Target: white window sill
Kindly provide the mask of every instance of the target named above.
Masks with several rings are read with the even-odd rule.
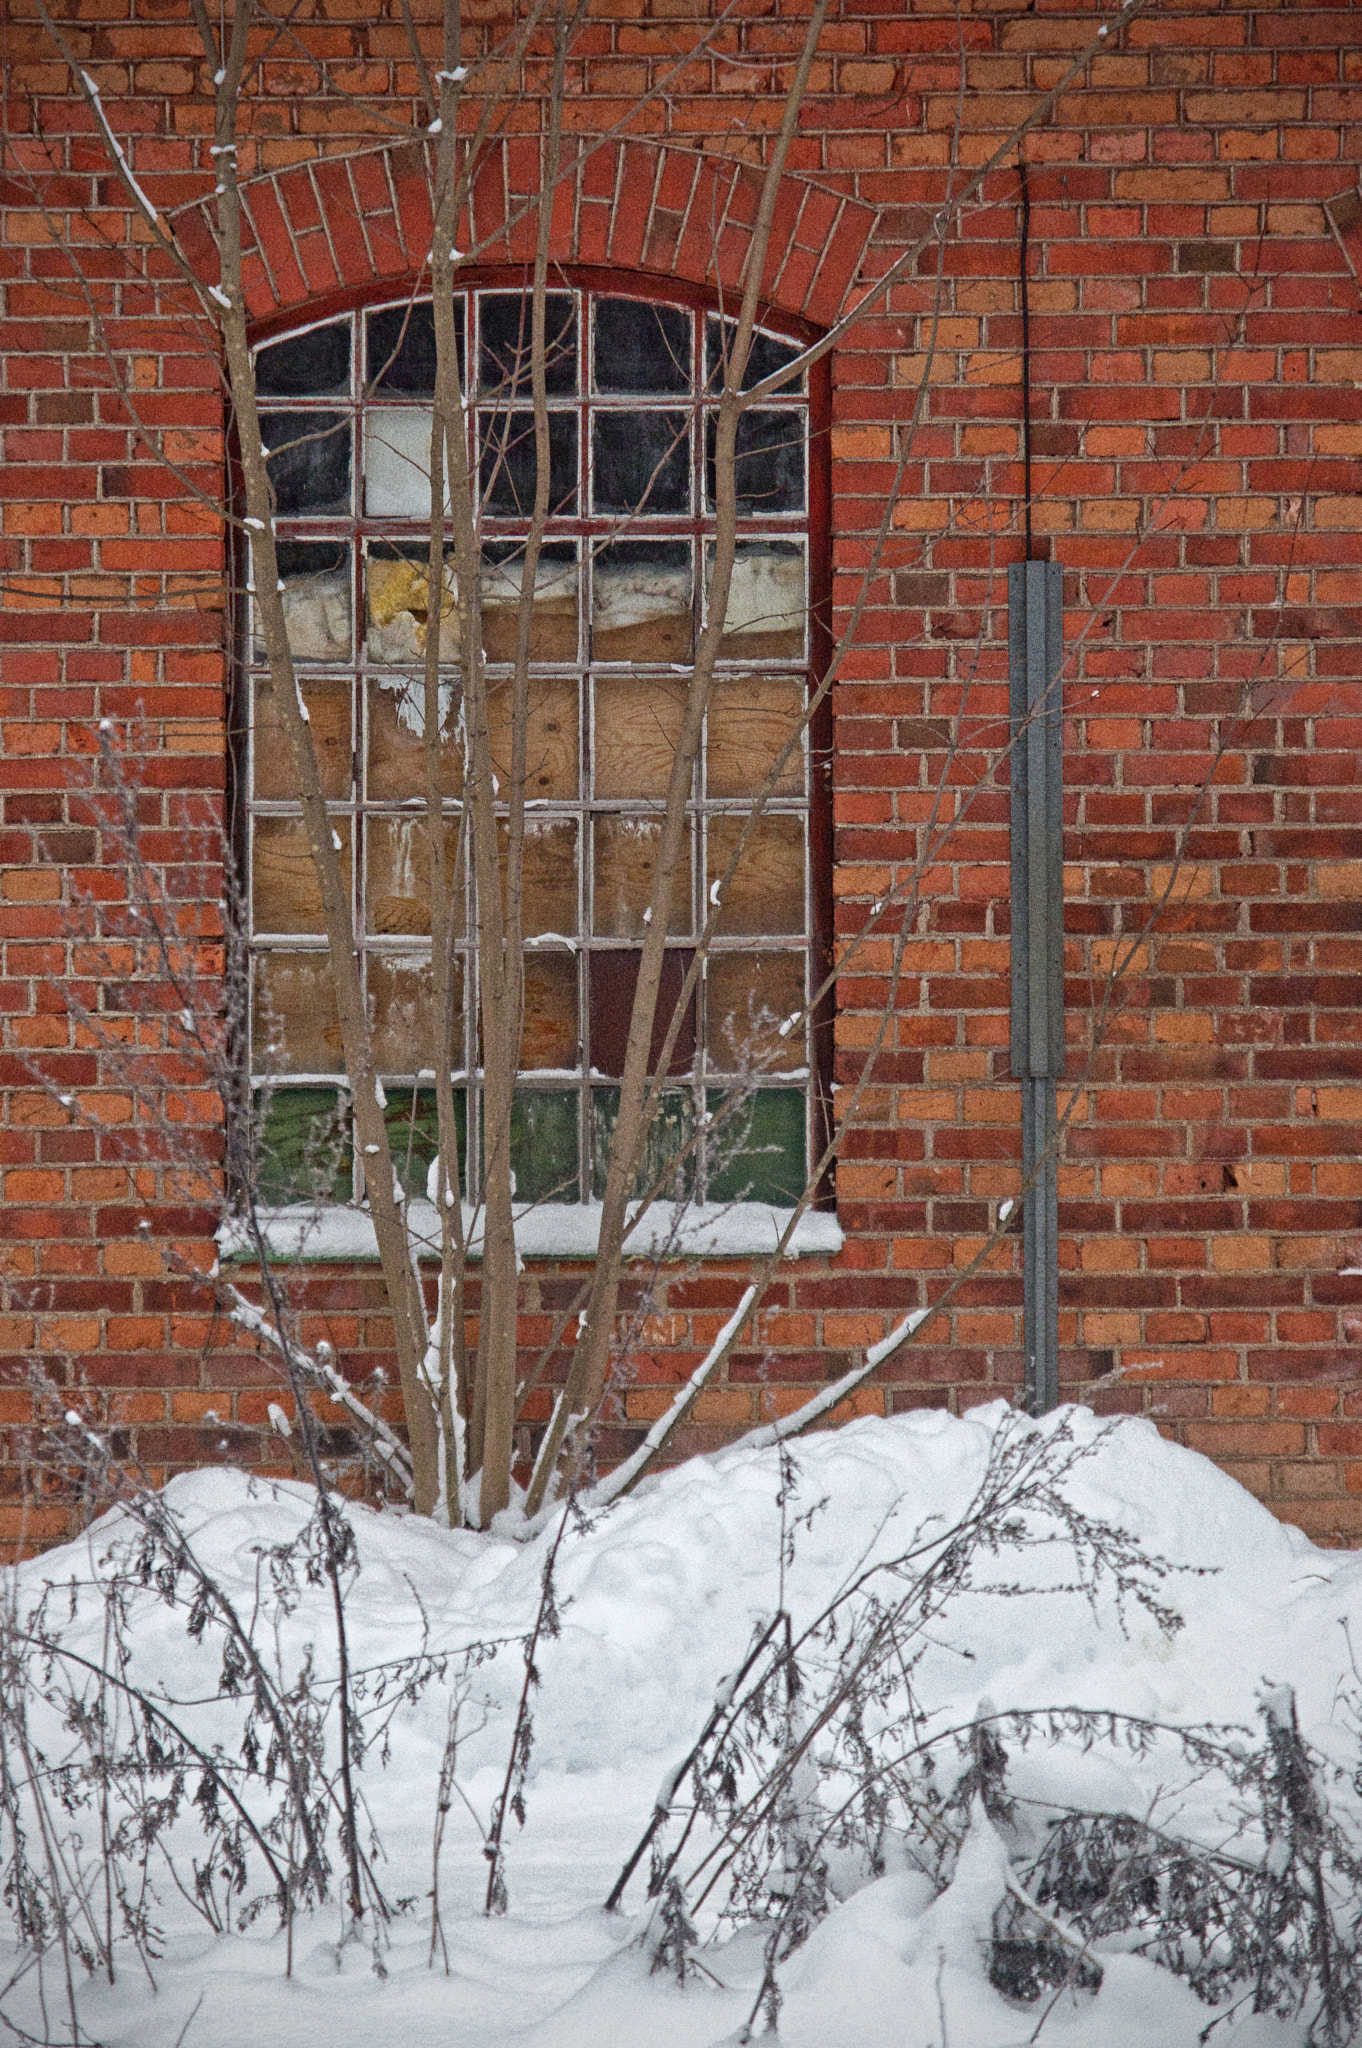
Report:
[[[686,1205],[655,1202],[624,1248],[626,1258],[724,1258],[756,1256],[773,1252],[792,1211],[761,1203]],[[363,1208],[298,1204],[257,1211],[265,1242],[272,1255],[284,1261],[376,1261],[378,1254],[372,1219]],[[596,1253],[601,1214],[600,1204],[545,1204],[515,1208],[515,1230],[519,1259],[592,1259]],[[834,1215],[808,1210],[801,1218],[786,1249],[786,1257],[834,1254],[843,1247],[843,1233]],[[424,1246],[422,1256],[438,1257],[439,1225],[434,1206],[415,1199],[408,1210],[409,1227]],[[218,1229],[217,1242],[222,1258],[250,1258],[253,1246],[241,1221],[231,1218]],[[483,1214],[464,1205],[463,1224],[471,1258],[481,1258]]]

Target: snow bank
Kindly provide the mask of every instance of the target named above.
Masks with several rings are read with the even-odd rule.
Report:
[[[136,1967],[83,1992],[83,2026],[108,2048],[171,2048],[201,1996],[184,2048],[446,2043],[457,2038],[538,2048],[713,2048],[735,2035],[761,1978],[759,1943],[745,1933],[705,1953],[719,1984],[652,1978],[633,1940],[643,1899],[637,1880],[622,1917],[598,1909],[646,1818],[660,1778],[697,1736],[722,1678],[781,1599],[781,1465],[773,1448],[735,1449],[660,1475],[560,1547],[557,1578],[563,1633],[540,1647],[527,1827],[508,1833],[509,1914],[490,1922],[479,1911],[486,1871],[477,1830],[498,1788],[550,1531],[524,1545],[364,1509],[351,1510],[361,1565],[347,1604],[354,1662],[371,1666],[427,1644],[453,1653],[494,1638],[507,1646],[474,1674],[442,1879],[452,1975],[426,1969],[434,1792],[448,1699],[438,1684],[395,1718],[389,1763],[365,1770],[366,1796],[384,1845],[388,1893],[416,1899],[379,1981],[361,1948],[335,1949],[339,1922],[324,1911],[298,1939],[294,1979],[282,1981],[282,1943],[263,1918],[250,1932],[214,1938],[174,1896],[162,1902],[166,1944],[154,1994]],[[916,1680],[925,1707],[969,1717],[983,1695],[1000,1707],[1101,1706],[1171,1722],[1253,1722],[1263,1680],[1295,1684],[1305,1736],[1337,1751],[1347,1732],[1338,1710],[1339,1686],[1353,1684],[1342,1620],[1362,1638],[1362,1559],[1317,1551],[1203,1459],[1166,1443],[1144,1422],[1104,1425],[1070,1409],[1069,1424],[1093,1453],[1067,1481],[1075,1506],[1125,1526],[1147,1550],[1186,1565],[1161,1588],[1185,1624],[1170,1638],[1142,1610],[1064,1590],[1065,1557],[1042,1549],[998,1556],[994,1578],[1026,1585],[1025,1597],[981,1590],[959,1601],[934,1634]],[[1010,2005],[988,1984],[986,1942],[1002,1854],[982,1826],[941,1897],[919,1873],[894,1871],[841,1903],[783,1968],[780,2040],[791,2048],[1009,2048],[1031,2038],[1041,2009]],[[804,1516],[782,1591],[795,1620],[813,1615],[859,1567],[902,1551],[915,1528],[945,1527],[972,1497],[998,1429],[1018,1426],[1001,1402],[959,1421],[936,1412],[855,1424],[796,1444],[797,1484],[786,1517]],[[249,1611],[262,1581],[262,1551],[293,1536],[311,1511],[308,1488],[207,1471],[173,1481],[166,1496],[202,1560]],[[1136,1956],[1113,1956],[1097,1997],[1064,1994],[1039,2038],[1076,2048],[1191,2048],[1211,2015],[1186,1987]],[[149,1689],[199,1693],[196,1728],[230,1747],[236,1707],[212,1697],[219,1653],[186,1641],[184,1615],[142,1592],[132,1598],[133,1672]],[[48,1583],[60,1586],[63,1639],[97,1658],[102,1616],[88,1589],[129,1531],[111,1515],[80,1541],[19,1568],[19,1611]],[[1097,1756],[1037,1763],[1040,1774],[1137,1811],[1159,1794],[1155,1760]],[[311,1589],[268,1636],[286,1669],[310,1641],[323,1671],[335,1658],[326,1589]],[[1221,2048],[1296,2048],[1300,2026],[1239,2015],[1215,2029]],[[2,2004],[18,2024],[34,2024],[23,1983]]]

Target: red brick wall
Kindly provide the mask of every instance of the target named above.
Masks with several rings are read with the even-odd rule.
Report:
[[[1312,1534],[1362,1536],[1362,1281],[1343,1274],[1362,1224],[1361,908],[1362,300],[1362,69],[1352,8],[1153,3],[1028,138],[1035,537],[1064,564],[1069,639],[1066,836],[1071,1113],[1060,1180],[1065,1385],[1205,1449]],[[226,680],[220,529],[193,491],[219,487],[220,388],[208,336],[148,251],[69,74],[24,0],[13,0],[3,244],[4,609],[0,619],[3,1385],[0,1539],[20,1535],[20,1444],[39,1363],[155,1469],[227,1452],[253,1457],[273,1375],[222,1335],[179,1263],[209,1257],[199,1191],[140,1142],[120,1068],[68,1012],[63,977],[119,1026],[109,961],[83,937],[97,895],[109,947],[119,936],[117,845],[90,787],[97,720],[134,751],[142,824],[178,898],[218,897],[192,828],[221,814]],[[996,769],[1006,703],[1005,566],[1022,554],[1018,173],[1004,167],[947,241],[932,365],[934,254],[850,335],[834,359],[833,562],[845,617],[926,375],[928,399],[899,487],[892,540],[836,694],[837,935],[847,942],[938,834],[889,1035],[838,1173],[843,1255],[791,1268],[678,1448],[709,1444],[838,1371],[907,1309],[939,1299],[1019,1184],[1018,1091],[1007,1070],[1007,798]],[[1094,8],[839,3],[823,36],[766,282],[771,305],[825,324],[898,254],[1093,34]],[[629,117],[636,144],[593,156],[557,228],[560,259],[732,283],[746,239],[710,235],[715,180],[741,223],[751,194],[712,158],[760,160],[781,110],[786,26],[764,14],[710,31],[669,0],[596,6],[572,72],[570,128],[588,136]],[[298,32],[332,78],[298,56],[268,61],[241,154],[257,240],[249,282],[259,320],[301,318],[325,293],[410,274],[423,255],[420,167],[392,145],[392,122],[419,122],[400,9],[377,4]],[[68,31],[139,177],[204,267],[211,113],[195,34],[181,0],[91,0]],[[860,1397],[861,1407],[966,1406],[1018,1387],[1020,1283],[1013,1237]],[[614,1453],[656,1412],[738,1299],[739,1270],[667,1278],[604,1448]],[[386,1349],[377,1276],[340,1270],[310,1279],[317,1324],[359,1375]],[[888,992],[889,939],[871,936],[849,960],[838,995],[839,1080],[853,1081]],[[535,178],[537,145],[497,153],[474,206],[480,231]],[[529,1275],[525,1344],[544,1343],[572,1276]],[[1129,971],[1093,1042],[1113,950],[1134,948]],[[502,0],[467,7],[470,45],[504,28]],[[30,1541],[62,1532],[68,1510],[53,1498],[29,1511]],[[538,130],[537,73],[509,127]],[[690,51],[665,96],[636,105]]]

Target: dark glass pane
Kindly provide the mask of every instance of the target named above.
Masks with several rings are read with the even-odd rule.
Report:
[[[436,376],[436,345],[433,309],[429,301],[410,306],[389,307],[367,315],[367,374],[370,390],[376,394],[427,397],[434,395]],[[462,383],[464,368],[464,309],[462,300],[456,299],[454,308],[459,376]]]
[[[676,513],[688,510],[690,483],[690,437],[686,414],[675,412],[643,411],[639,412],[599,412],[594,415],[592,433],[592,489],[594,509],[599,513]]]
[[[694,1099],[688,1092],[671,1091],[663,1095],[645,1141],[643,1156],[630,1193],[639,1197],[656,1185],[661,1199],[686,1200],[694,1186],[695,1159],[693,1148],[682,1161],[676,1157],[690,1141],[694,1128]],[[592,1194],[596,1200],[604,1195],[611,1147],[619,1109],[619,1090],[599,1088],[592,1093]]]
[[[484,510],[495,516],[528,517],[533,511],[537,470],[533,414],[525,410],[509,413],[483,414],[480,422],[481,470]],[[575,412],[556,412],[549,414],[550,468],[549,508],[554,514],[574,513],[577,505],[578,421]]]
[[[593,1070],[611,1077],[622,1076],[640,960],[638,951],[611,950],[594,951],[590,957],[590,998],[591,1063]],[[693,956],[691,949],[670,949],[664,957],[649,1063],[655,1068]],[[695,1058],[696,1006],[693,992],[674,1046],[668,1073],[677,1074],[689,1071]]]
[[[350,508],[351,436],[349,420],[337,412],[318,411],[262,414],[261,433],[268,453],[267,464],[278,516],[344,514]]]
[[[485,391],[521,395],[531,390],[531,349],[532,307],[530,293],[485,294],[480,301],[480,385]],[[549,395],[571,395],[577,391],[577,344],[575,303],[570,295],[549,293],[545,303],[545,357],[546,387]]]
[[[351,337],[348,319],[259,349],[256,358],[256,386],[259,397],[343,396],[349,389]]]
[[[606,393],[686,392],[690,387],[690,318],[682,309],[629,299],[601,299],[595,307],[595,381],[597,390]]]
[[[693,570],[690,544],[684,541],[654,542],[631,540],[606,545],[593,560],[591,640],[593,657],[600,661],[687,663],[692,651]]]
[[[799,345],[780,340],[759,330],[754,332],[742,388],[750,389],[771,374],[793,362],[802,351]],[[706,323],[706,379],[711,386],[720,386],[723,381],[723,360],[719,319],[711,315]],[[724,325],[724,344],[731,348],[737,324],[728,320]],[[804,381],[802,376],[782,388],[792,393],[802,390]]]
[[[778,513],[802,510],[805,500],[804,475],[804,413],[760,410],[743,414],[738,424],[734,469],[734,478],[738,511],[749,514]],[[710,504],[715,504],[715,466],[716,421],[712,414],[707,424],[706,451],[706,486]]]
[[[439,1147],[437,1098],[433,1088],[388,1090],[388,1105],[384,1113],[395,1176],[406,1195],[425,1196],[428,1169],[437,1156]],[[457,1160],[461,1189],[465,1169],[466,1101],[463,1089],[454,1090]]]
[[[269,1205],[310,1201],[348,1201],[352,1193],[352,1163],[348,1110],[341,1108],[335,1088],[275,1089],[266,1104],[258,1097],[263,1114],[256,1130],[258,1199]]]
[[[351,549],[344,542],[304,542],[280,541],[275,544],[278,578],[285,585],[282,597],[289,647],[297,660],[346,661],[350,658],[352,598]],[[255,658],[264,659],[265,649],[257,627]]]
[[[576,1092],[524,1092],[513,1097],[510,1121],[510,1152],[517,1201],[553,1200],[576,1203],[578,1196],[578,1098]]]
[[[707,1102],[711,1116],[721,1118],[714,1135],[708,1140],[708,1200],[724,1202],[742,1200],[765,1202],[782,1207],[792,1206],[803,1192],[806,1176],[805,1107],[803,1091],[791,1089],[759,1089],[729,1117],[721,1117],[725,1096],[722,1091],[710,1091]]]

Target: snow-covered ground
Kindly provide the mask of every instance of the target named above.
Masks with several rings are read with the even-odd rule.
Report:
[[[414,1902],[394,1924],[383,1977],[363,1944],[339,1945],[340,1907],[325,1905],[295,1927],[292,1977],[270,1912],[244,1931],[215,1935],[154,1868],[162,1951],[150,1977],[128,1950],[112,1985],[96,1974],[77,1992],[84,2036],[113,2048],[384,2048],[472,2042],[486,2048],[714,2048],[737,2037],[761,1981],[761,1930],[724,1934],[699,1953],[709,1972],[682,1986],[650,1969],[641,1947],[646,1859],[616,1916],[601,1908],[666,1776],[705,1724],[719,1683],[781,1600],[781,1463],[774,1449],[737,1449],[667,1472],[561,1543],[556,1575],[562,1634],[540,1643],[525,1827],[507,1823],[507,1913],[483,1917],[486,1871],[479,1831],[500,1788],[551,1528],[529,1543],[447,1530],[398,1514],[351,1510],[360,1563],[347,1603],[356,1666],[497,1638],[506,1647],[466,1675],[455,1799],[447,1820],[440,1880],[449,1969],[429,1967],[432,1830],[451,1690],[437,1679],[393,1716],[387,1762],[371,1754],[361,1779],[389,1898]],[[935,1626],[915,1683],[927,1710],[967,1721],[983,1697],[999,1708],[1104,1707],[1166,1723],[1238,1722],[1258,1741],[1263,1683],[1296,1687],[1303,1734],[1335,1757],[1357,1756],[1346,1620],[1362,1643],[1362,1557],[1317,1551],[1202,1458],[1167,1444],[1144,1422],[1102,1427],[1083,1411],[1065,1411],[1079,1442],[1097,1446],[1065,1482],[1075,1507],[1126,1527],[1146,1549],[1189,1567],[1158,1588],[1185,1624],[1169,1635],[1138,1605],[1066,1590],[1063,1550],[1003,1551],[981,1575],[1028,1591],[966,1593]],[[1136,1954],[1104,1953],[1102,1988],[1023,2006],[1000,1997],[988,1980],[990,1917],[1002,1896],[999,1837],[985,1825],[970,1833],[946,1891],[906,1866],[851,1889],[781,1968],[780,2042],[791,2048],[1009,2048],[1037,2038],[1058,2048],[1191,2048],[1214,2013],[1183,1983]],[[930,1516],[951,1523],[971,1500],[998,1430],[1021,1427],[1000,1404],[958,1420],[931,1411],[801,1439],[784,1525],[797,1525],[783,1596],[797,1626],[867,1561],[896,1554]],[[327,1587],[307,1588],[289,1616],[261,1606],[262,1551],[289,1540],[311,1513],[309,1490],[218,1471],[175,1480],[168,1499],[199,1556],[257,1624],[257,1640],[290,1673],[310,1640],[320,1671],[333,1668],[335,1640]],[[1022,1760],[1052,1796],[1158,1816],[1167,1827],[1215,1830],[1210,1794],[1169,1756],[1075,1744]],[[147,1589],[130,1596],[127,1633],[137,1684],[200,1703],[182,1711],[200,1742],[232,1744],[241,1707],[215,1698],[221,1642],[187,1638],[186,1612]],[[17,1573],[19,1616],[52,1584],[48,1619],[67,1645],[98,1661],[103,1654],[103,1605],[87,1591],[132,1529],[116,1516]],[[1250,2016],[1245,2005],[1214,2029],[1215,2048],[1299,2048],[1305,2024]],[[44,2037],[32,1971],[0,2003],[5,2019]],[[44,1975],[51,2040],[70,2039],[58,1969]],[[67,1737],[40,1730],[51,1760]]]

